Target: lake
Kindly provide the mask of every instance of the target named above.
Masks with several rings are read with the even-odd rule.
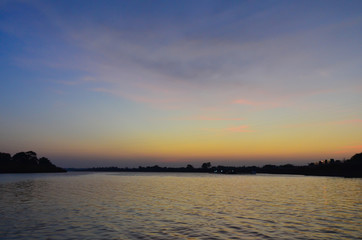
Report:
[[[335,177],[322,177],[279,175],[229,175],[182,173],[87,173],[70,172],[55,174],[0,174],[0,239],[218,239],[362,239],[362,179],[350,179]]]

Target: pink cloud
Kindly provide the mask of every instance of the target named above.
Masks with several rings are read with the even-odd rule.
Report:
[[[362,145],[356,145],[354,146],[346,146],[343,148],[352,149],[361,149],[362,151]]]
[[[340,147],[342,148],[338,151],[337,151],[333,153],[340,154],[352,154],[357,152],[361,152],[362,150],[362,145],[354,145],[352,146],[348,146]]]
[[[341,150],[334,152],[337,153],[341,154],[346,153],[351,153],[352,151],[354,152],[358,152],[362,151],[362,145],[354,145],[350,146],[345,146],[341,148]]]
[[[333,153],[338,154],[350,154],[351,152],[352,151],[341,150],[340,151],[336,151]]]
[[[333,122],[330,123],[340,125],[351,124],[355,124],[362,123],[362,119],[349,119],[345,120]]]

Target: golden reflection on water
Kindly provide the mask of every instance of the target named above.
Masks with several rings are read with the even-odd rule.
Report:
[[[0,234],[3,239],[123,239],[296,239],[361,239],[361,191],[362,183],[361,179],[268,175],[238,175],[133,173],[91,174],[68,173],[55,176],[32,175],[27,179],[17,179],[10,181],[0,181],[0,214],[3,218],[0,222]]]

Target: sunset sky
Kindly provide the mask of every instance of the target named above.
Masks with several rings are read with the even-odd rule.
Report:
[[[290,163],[303,164],[329,158],[342,159],[362,151],[362,1],[139,1],[0,1],[0,152],[34,151],[62,167],[125,166],[134,167],[139,165],[182,166],[193,164],[196,168],[203,162],[235,166]]]

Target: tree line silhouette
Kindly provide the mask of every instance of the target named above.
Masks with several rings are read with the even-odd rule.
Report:
[[[67,169],[73,171],[97,171],[120,172],[192,172],[196,173],[201,172],[207,173],[228,174],[254,174],[258,173],[277,174],[293,174],[302,175],[325,176],[357,177],[362,177],[362,153],[357,153],[348,160],[335,160],[333,159],[321,161],[303,166],[295,166],[291,164],[279,165],[264,165],[263,167],[251,166],[234,167],[232,166],[214,166],[209,162],[203,163],[200,168],[196,168],[189,164],[185,167],[181,167],[177,168],[173,167],[161,167],[157,165],[144,167],[140,166],[138,168],[100,167],[77,169]]]
[[[26,152],[21,152],[17,153],[12,156],[8,153],[0,152],[0,173],[34,173],[57,172],[66,172],[66,170],[56,166],[52,163],[51,163],[49,159],[44,157],[38,158],[36,153],[32,151],[28,151]]]
[[[229,174],[253,174],[257,173],[280,174],[297,174],[304,175],[327,176],[358,177],[362,177],[362,153],[357,153],[348,160],[335,160],[333,159],[321,161],[303,166],[295,166],[291,164],[279,165],[264,165],[263,167],[251,166],[234,167],[232,166],[212,166],[211,162],[205,162],[198,168],[190,164],[185,167],[161,167],[157,165],[144,167],[140,166],[136,168],[103,167],[76,169],[69,168],[68,170],[75,171],[110,171],[115,172],[119,171],[126,172],[183,172]],[[44,157],[38,158],[36,153],[32,151],[22,152],[17,153],[12,156],[8,153],[4,153],[0,152],[0,173],[13,173],[58,172],[65,172],[65,169],[58,167],[51,163],[49,159]]]

